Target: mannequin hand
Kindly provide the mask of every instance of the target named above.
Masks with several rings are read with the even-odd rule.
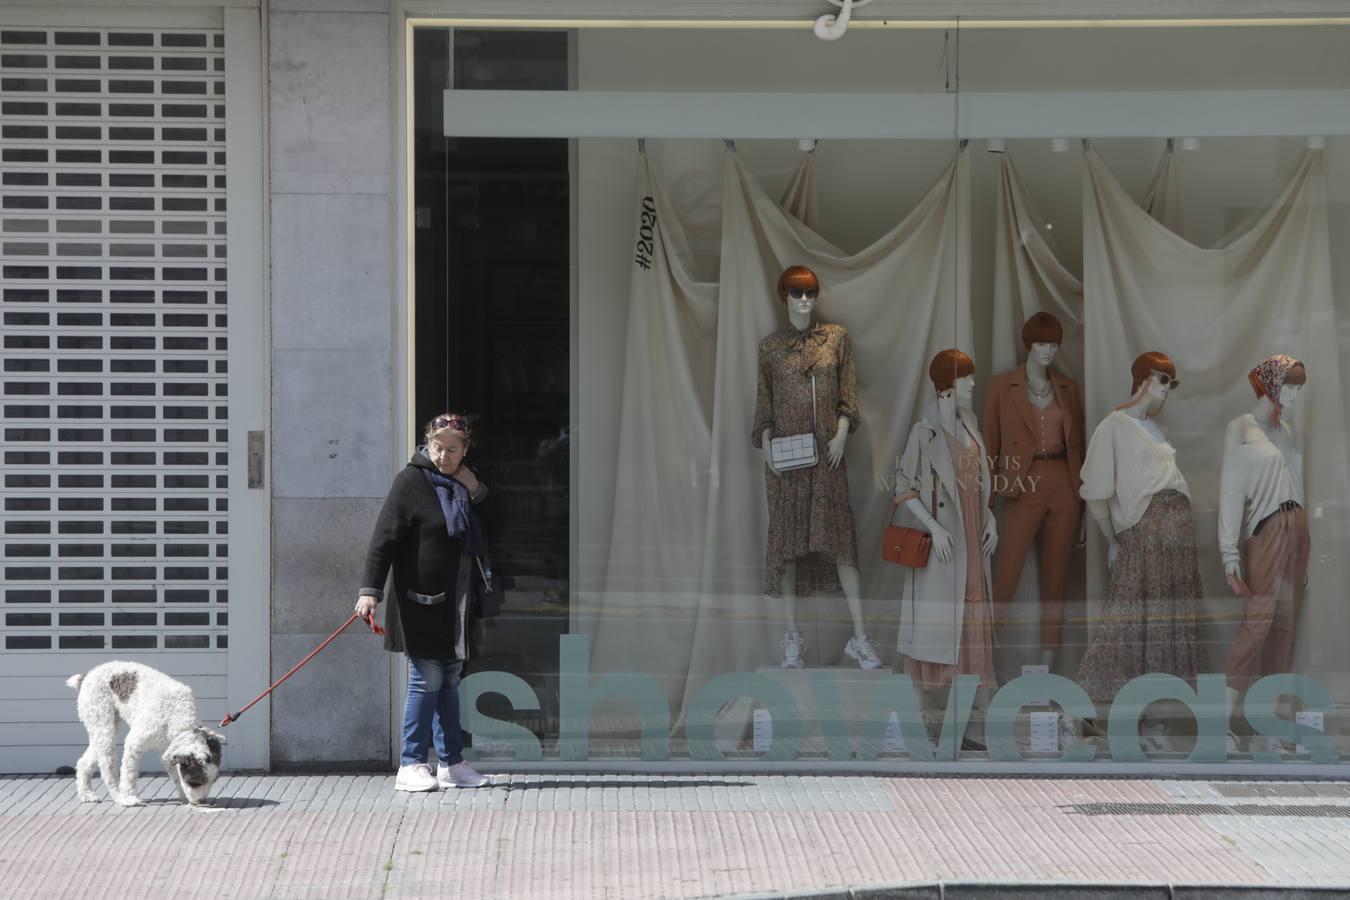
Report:
[[[982,537],[981,545],[983,556],[988,557],[992,555],[998,543],[998,538],[996,524],[994,519],[991,515],[986,523]]]
[[[781,472],[775,466],[772,459],[772,453],[766,440],[763,452],[764,461],[767,468],[771,472],[776,476],[781,477]]]
[[[368,595],[363,595],[359,597],[354,610],[358,616],[364,619],[369,619],[373,616],[378,604],[378,602],[375,597]]]
[[[933,550],[939,560],[944,563],[949,563],[952,559],[953,540],[949,532],[941,526],[934,524],[930,531]]]
[[[846,441],[847,441],[847,431],[834,435],[827,445],[827,459],[831,469],[835,469],[843,459]]]
[[[1250,596],[1251,593],[1242,576],[1242,571],[1240,562],[1235,561],[1225,564],[1226,580],[1236,596]]]
[[[1119,542],[1114,540],[1109,543],[1107,556],[1108,564],[1108,570],[1113,569],[1120,551],[1120,546]]]

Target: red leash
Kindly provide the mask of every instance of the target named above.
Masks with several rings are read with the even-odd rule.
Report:
[[[224,727],[239,719],[245,712],[273,691],[333,641],[349,626],[356,620],[360,618],[368,624],[375,635],[383,635],[386,631],[375,622],[373,614],[368,618],[361,617],[354,612],[348,620],[322,643],[312,651],[276,682],[265,691],[240,710],[232,714],[228,714],[220,721],[220,726]]]

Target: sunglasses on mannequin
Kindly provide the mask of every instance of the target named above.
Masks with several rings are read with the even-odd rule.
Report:
[[[1174,391],[1179,388],[1180,381],[1167,373],[1154,370],[1151,373],[1152,377],[1156,378],[1159,384],[1170,391]]]
[[[805,299],[816,300],[819,295],[819,289],[789,288],[787,293],[789,298],[793,300],[800,300]]]

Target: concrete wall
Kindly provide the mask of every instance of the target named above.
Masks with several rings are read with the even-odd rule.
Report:
[[[316,646],[350,614],[360,582],[363,553],[392,473],[395,387],[392,351],[390,18],[387,0],[272,0],[267,25],[270,48],[273,514],[272,670],[276,678]],[[355,763],[387,765],[390,758],[390,657],[371,634],[353,627],[273,695],[271,753],[274,767]]]

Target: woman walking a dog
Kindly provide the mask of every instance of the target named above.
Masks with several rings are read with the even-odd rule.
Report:
[[[382,599],[386,577],[393,568],[393,598],[386,603],[384,649],[408,655],[409,676],[403,728],[403,743],[395,790],[430,791],[440,788],[483,786],[489,780],[463,761],[459,711],[459,684],[464,665],[472,656],[476,605],[485,591],[493,591],[485,528],[475,507],[485,499],[489,490],[464,461],[471,447],[472,430],[462,415],[443,414],[428,422],[425,445],[395,478],[374,528],[355,611],[364,618],[371,618]],[[434,775],[429,765],[429,746],[433,737],[439,764]]]

